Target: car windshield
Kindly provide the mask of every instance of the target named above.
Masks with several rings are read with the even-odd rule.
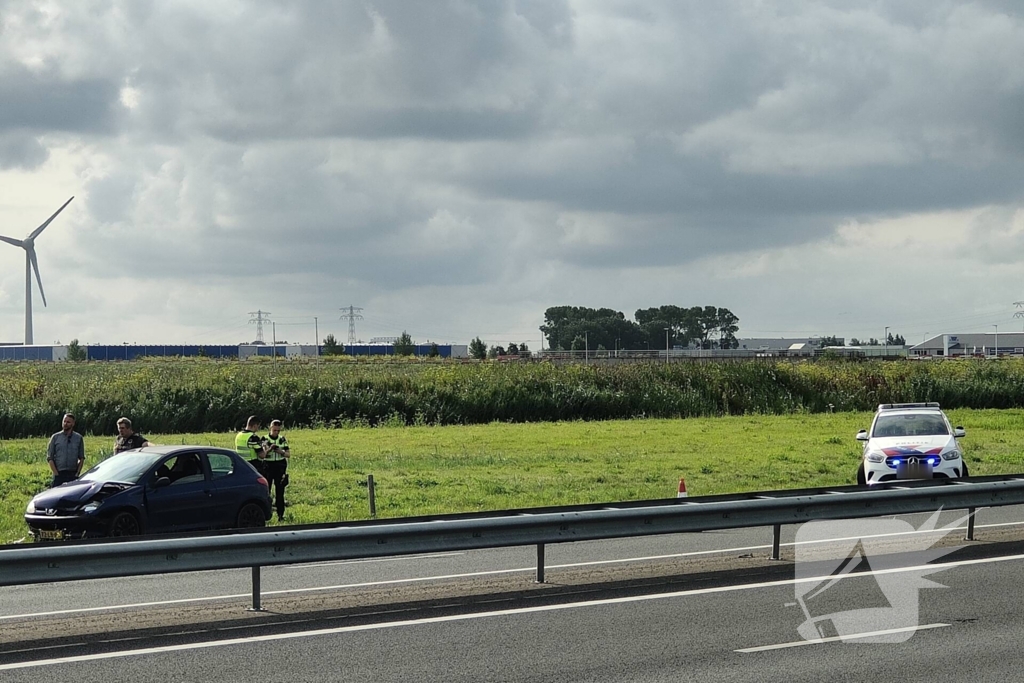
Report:
[[[82,475],[80,479],[89,481],[137,483],[144,473],[153,466],[161,456],[157,454],[144,454],[137,451],[130,451],[114,455],[95,466]]]
[[[876,419],[873,432],[873,437],[899,437],[948,435],[949,431],[946,422],[940,415],[923,413],[914,414],[888,415],[879,415]]]

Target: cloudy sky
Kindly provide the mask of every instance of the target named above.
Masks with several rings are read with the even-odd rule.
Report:
[[[342,307],[363,307],[357,337],[392,336],[406,330],[417,340],[539,344],[544,309],[556,305],[609,307],[626,312],[663,304],[727,306],[740,318],[740,337],[825,335],[881,337],[885,325],[913,342],[943,332],[1024,330],[1015,302],[1024,298],[1024,7],[1014,0],[862,2],[518,0],[444,1],[0,2],[0,234],[22,239],[69,198],[76,198],[36,242],[48,308],[35,292],[35,342],[237,343],[255,337],[250,311],[270,311],[280,339],[312,343],[316,315],[320,333],[348,337]],[[24,339],[24,251],[0,242],[0,342]]]

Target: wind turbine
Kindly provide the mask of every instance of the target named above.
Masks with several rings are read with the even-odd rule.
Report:
[[[43,291],[34,244],[34,241],[41,233],[74,198],[73,195],[50,217],[23,240],[19,240],[0,235],[0,241],[6,242],[14,246],[21,247],[26,250],[26,275],[25,332],[25,345],[33,345],[32,308],[32,272],[34,271],[44,306],[46,306],[45,295]]]

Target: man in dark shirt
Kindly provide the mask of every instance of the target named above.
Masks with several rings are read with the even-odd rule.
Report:
[[[123,451],[136,449],[153,445],[146,440],[144,436],[133,431],[132,424],[128,418],[122,417],[117,422],[118,435],[116,438],[113,452],[116,454]]]
[[[47,446],[47,461],[53,475],[50,487],[55,487],[78,478],[85,460],[84,441],[82,435],[74,431],[75,421],[74,415],[68,413],[63,416],[62,423],[62,431],[53,434]]]

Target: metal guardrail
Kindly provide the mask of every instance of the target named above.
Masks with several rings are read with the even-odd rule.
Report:
[[[780,526],[814,520],[870,517],[933,511],[1024,504],[1024,474],[954,480],[897,482],[870,489],[849,486],[816,489],[772,491],[718,496],[544,508],[313,526],[177,537],[0,547],[0,586],[249,567],[253,573],[253,609],[260,609],[260,567],[290,564],[529,545],[538,547],[537,580],[544,581],[544,548],[546,544],[675,533],[769,526],[774,528],[773,557],[778,558]],[[973,515],[968,528],[968,538],[973,538]]]

